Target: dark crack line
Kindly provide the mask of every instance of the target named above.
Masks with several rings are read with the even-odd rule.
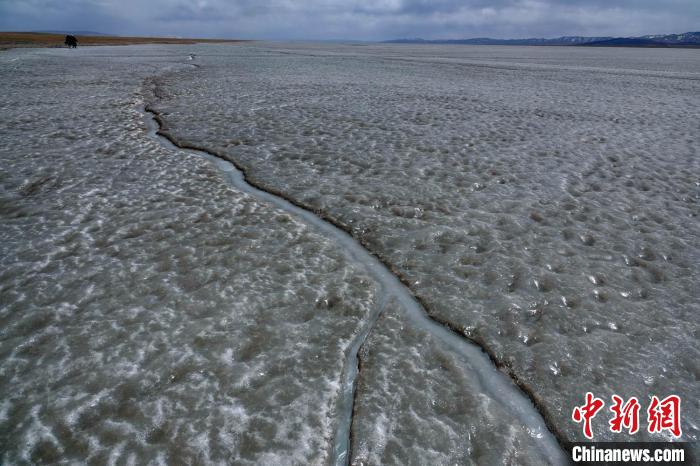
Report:
[[[367,323],[351,343],[346,353],[340,397],[336,407],[338,413],[343,419],[338,420],[333,441],[332,462],[333,466],[343,466],[350,463],[353,441],[352,427],[354,423],[354,418],[357,395],[357,384],[361,369],[361,361],[358,354],[364,345],[381,315],[389,297],[384,292],[373,312],[367,319]],[[165,123],[160,112],[153,108],[152,104],[147,104],[143,109],[151,115],[158,125],[157,135],[166,139],[172,144],[180,149],[201,152],[230,163],[243,174],[244,181],[259,190],[281,198],[294,205],[313,214],[337,228],[349,233],[336,222],[326,217],[322,213],[309,208],[282,194],[251,181],[246,175],[245,169],[239,164],[206,148],[183,142],[179,140],[167,132]],[[156,84],[154,88],[154,96],[160,99],[163,95]]]
[[[229,163],[235,167],[242,175],[243,181],[257,190],[280,199],[308,213],[312,214],[325,223],[329,224],[353,238],[366,252],[386,268],[395,278],[399,280],[409,294],[419,305],[425,317],[442,327],[456,337],[479,348],[488,358],[496,369],[505,374],[536,409],[548,430],[556,440],[562,450],[569,451],[572,445],[563,432],[557,428],[551,415],[531,386],[516,373],[507,362],[500,360],[497,356],[481,338],[474,337],[466,334],[464,329],[432,313],[425,299],[419,295],[411,288],[411,284],[407,277],[383,256],[373,251],[362,237],[357,236],[352,228],[346,224],[330,216],[324,211],[303,203],[279,190],[262,184],[251,177],[246,167],[236,160],[206,147],[184,141],[176,137],[168,131],[168,127],[160,111],[155,108],[153,103],[145,104],[144,110],[151,115],[158,125],[156,134],[162,137],[179,149],[195,151]],[[151,79],[153,96],[159,100],[164,100],[165,96],[156,78]]]
[[[333,466],[344,466],[349,464],[351,456],[353,443],[353,427],[355,416],[355,408],[357,404],[357,388],[361,370],[361,359],[358,354],[362,349],[381,316],[391,296],[383,288],[377,293],[380,297],[366,321],[364,326],[352,341],[347,351],[342,378],[341,394],[337,403],[339,419],[337,423],[333,447],[333,455],[332,462]]]

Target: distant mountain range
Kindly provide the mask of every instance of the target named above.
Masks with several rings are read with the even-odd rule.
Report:
[[[399,39],[384,42],[388,43],[425,44],[455,44],[478,45],[519,45],[542,46],[596,46],[600,47],[609,46],[650,47],[700,47],[700,32],[689,32],[681,34],[657,35],[650,35],[635,37],[601,37],[567,36],[555,38],[502,39],[480,38],[445,40]]]

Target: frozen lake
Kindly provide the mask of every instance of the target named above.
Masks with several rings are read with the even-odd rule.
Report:
[[[557,442],[582,440],[581,427],[570,420],[588,390],[609,402],[611,394],[640,398],[644,411],[651,396],[681,395],[683,440],[698,441],[700,377],[700,220],[700,55],[697,50],[282,44],[251,43],[247,45],[143,46],[9,51],[0,53],[0,265],[0,462],[8,464],[57,459],[158,464],[181,459],[203,463],[284,464],[335,462],[346,436],[351,464],[560,463]],[[226,168],[158,141],[142,110],[150,103],[168,134],[182,146],[197,146],[244,169],[251,183],[276,197],[227,182]],[[593,423],[596,440],[664,440],[668,434],[611,435],[604,414]]]

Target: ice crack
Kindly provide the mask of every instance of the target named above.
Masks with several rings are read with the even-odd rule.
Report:
[[[409,323],[428,332],[447,350],[457,354],[473,374],[481,380],[488,391],[487,395],[507,408],[526,428],[553,464],[566,464],[568,460],[564,450],[568,443],[547,420],[540,403],[524,382],[517,379],[507,367],[499,367],[507,373],[500,370],[496,359],[482,342],[472,340],[448,322],[440,321],[426,311],[427,307],[413,294],[405,280],[396,270],[354,238],[348,228],[336,220],[301,203],[281,192],[262,185],[249,178],[244,167],[235,160],[207,148],[182,141],[169,132],[161,113],[150,104],[144,107],[150,135],[170,150],[184,150],[212,161],[224,174],[228,182],[241,191],[283,210],[293,215],[334,241],[348,257],[365,268],[380,285],[382,292],[378,303],[347,351],[343,376],[343,387],[338,405],[338,419],[333,448],[333,464],[338,465],[347,464],[351,458],[351,431],[353,408],[354,389],[359,372],[357,354],[389,298],[395,298],[405,313]],[[152,92],[157,100],[165,96],[156,84]]]

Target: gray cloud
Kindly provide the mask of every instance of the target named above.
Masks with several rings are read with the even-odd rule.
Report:
[[[497,37],[549,37],[562,35],[637,35],[652,33],[683,32],[700,29],[700,1],[696,0],[453,0],[270,0],[148,0],[0,0],[0,29],[7,30],[95,30],[120,34],[189,36],[200,37],[234,37],[258,39],[356,39],[377,40],[400,37],[455,38],[484,36]]]

